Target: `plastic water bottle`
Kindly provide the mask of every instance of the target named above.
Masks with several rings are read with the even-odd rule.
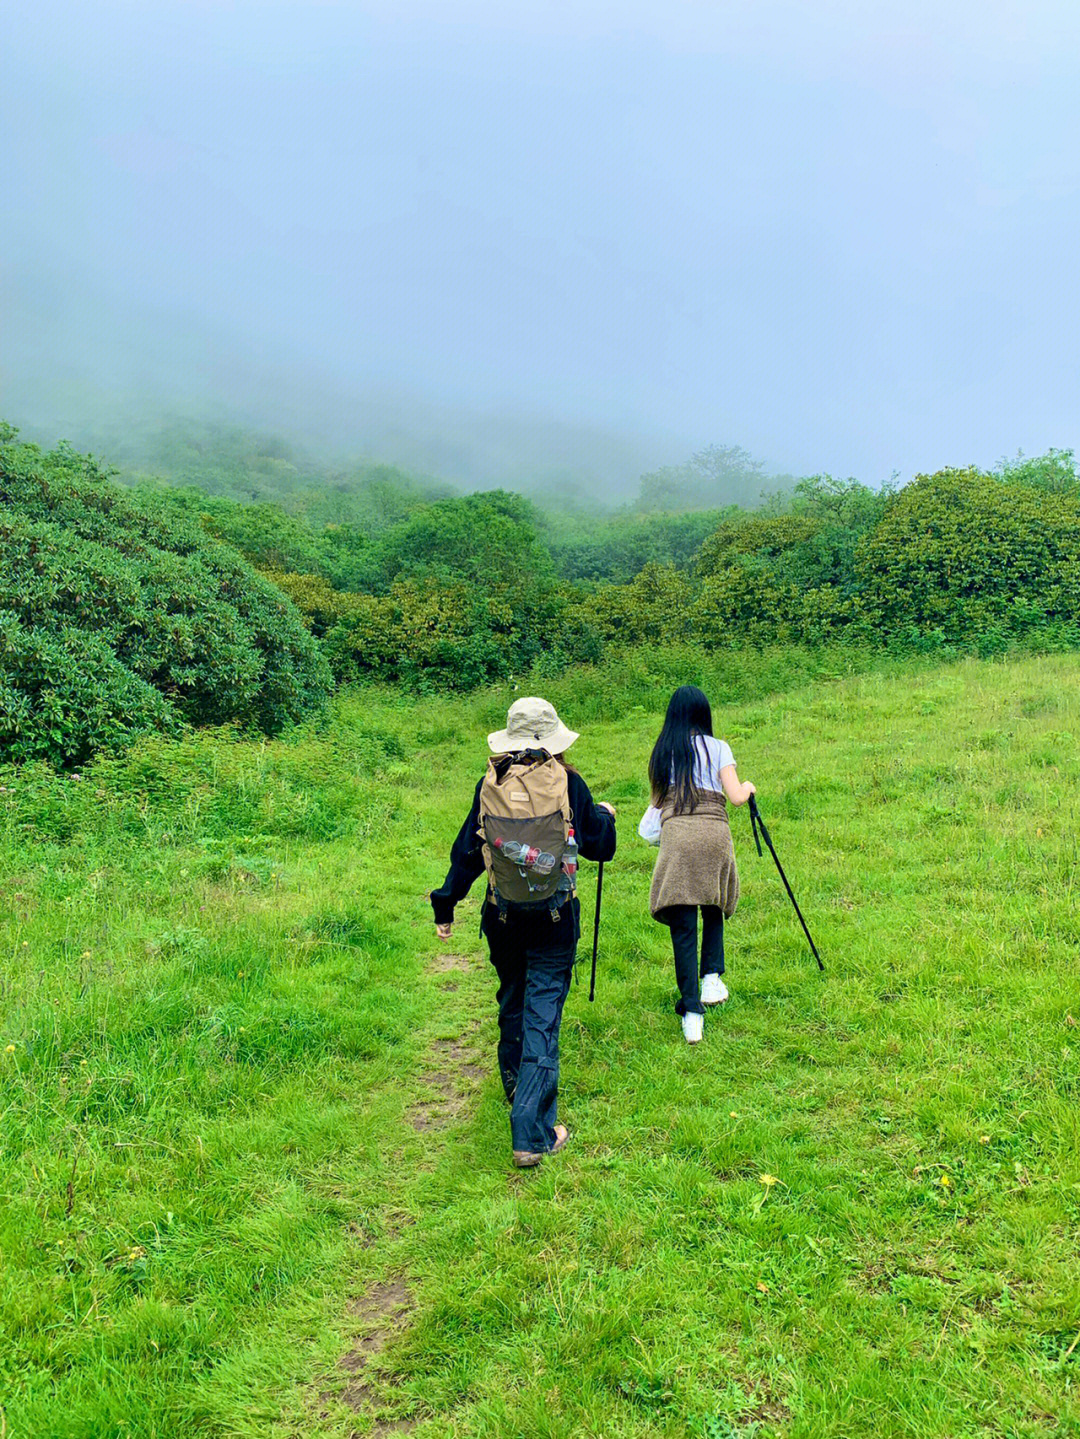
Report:
[[[556,857],[552,854],[524,844],[520,842],[497,837],[494,841],[495,847],[509,860],[521,869],[530,868],[538,875],[544,876],[551,873],[556,863]]]
[[[570,825],[568,831],[568,836],[563,855],[562,868],[565,874],[573,881],[576,875],[578,864],[578,850],[574,828]]]

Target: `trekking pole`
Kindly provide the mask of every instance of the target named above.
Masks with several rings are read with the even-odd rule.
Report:
[[[755,795],[749,797],[749,809],[753,833],[758,855],[762,855],[761,840],[763,839],[773,858],[788,895],[798,917],[820,971],[825,968],[776,852],[766,826],[756,803]]]
[[[595,998],[596,979],[602,888],[604,862],[600,860],[598,868],[597,894],[595,907],[593,949],[589,1001],[593,1002]]]

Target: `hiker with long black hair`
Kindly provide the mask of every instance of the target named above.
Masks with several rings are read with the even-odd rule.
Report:
[[[670,927],[680,997],[676,1005],[686,1040],[692,1044],[702,1040],[704,1007],[725,1002],[729,993],[724,982],[724,919],[734,915],[739,893],[738,875],[725,802],[742,805],[756,792],[754,784],[740,782],[729,744],[713,736],[711,705],[702,690],[688,684],[674,691],[648,765],[653,804],[642,819],[639,834],[660,846],[649,899],[652,917]],[[698,912],[701,916],[701,943],[698,949]]]
[[[585,781],[563,756],[579,736],[563,724],[552,706],[540,698],[518,700],[508,711],[506,728],[487,737],[492,756],[451,852],[451,865],[444,884],[430,895],[439,938],[450,939],[456,906],[486,868],[488,885],[480,922],[499,981],[499,1068],[510,1111],[513,1163],[520,1168],[533,1167],[565,1146],[569,1131],[557,1121],[560,1025],[580,932],[580,914],[576,891],[577,854],[596,862],[612,859],[616,849],[615,808],[594,802]]]

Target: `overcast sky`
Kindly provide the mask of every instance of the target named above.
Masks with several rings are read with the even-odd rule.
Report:
[[[183,400],[203,383],[248,401],[270,372],[318,429],[318,394],[337,407],[388,392],[478,415],[501,410],[651,439],[673,463],[704,442],[742,443],[776,468],[867,479],[1080,444],[1077,327],[1080,292],[1080,7],[1075,0],[741,0],[713,3],[318,3],[36,0],[5,14],[0,102],[4,218],[0,413],[14,403],[48,420],[51,382],[84,371],[105,395],[140,379]]]

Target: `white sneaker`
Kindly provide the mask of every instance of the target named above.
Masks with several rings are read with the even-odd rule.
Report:
[[[693,1044],[700,1042],[703,1036],[703,1026],[704,1016],[696,1013],[687,1013],[680,1017],[685,1038],[688,1043]]]
[[[703,1004],[708,1005],[714,1005],[726,1002],[729,997],[729,992],[720,975],[716,973],[711,973],[704,976],[701,983],[700,997]]]

